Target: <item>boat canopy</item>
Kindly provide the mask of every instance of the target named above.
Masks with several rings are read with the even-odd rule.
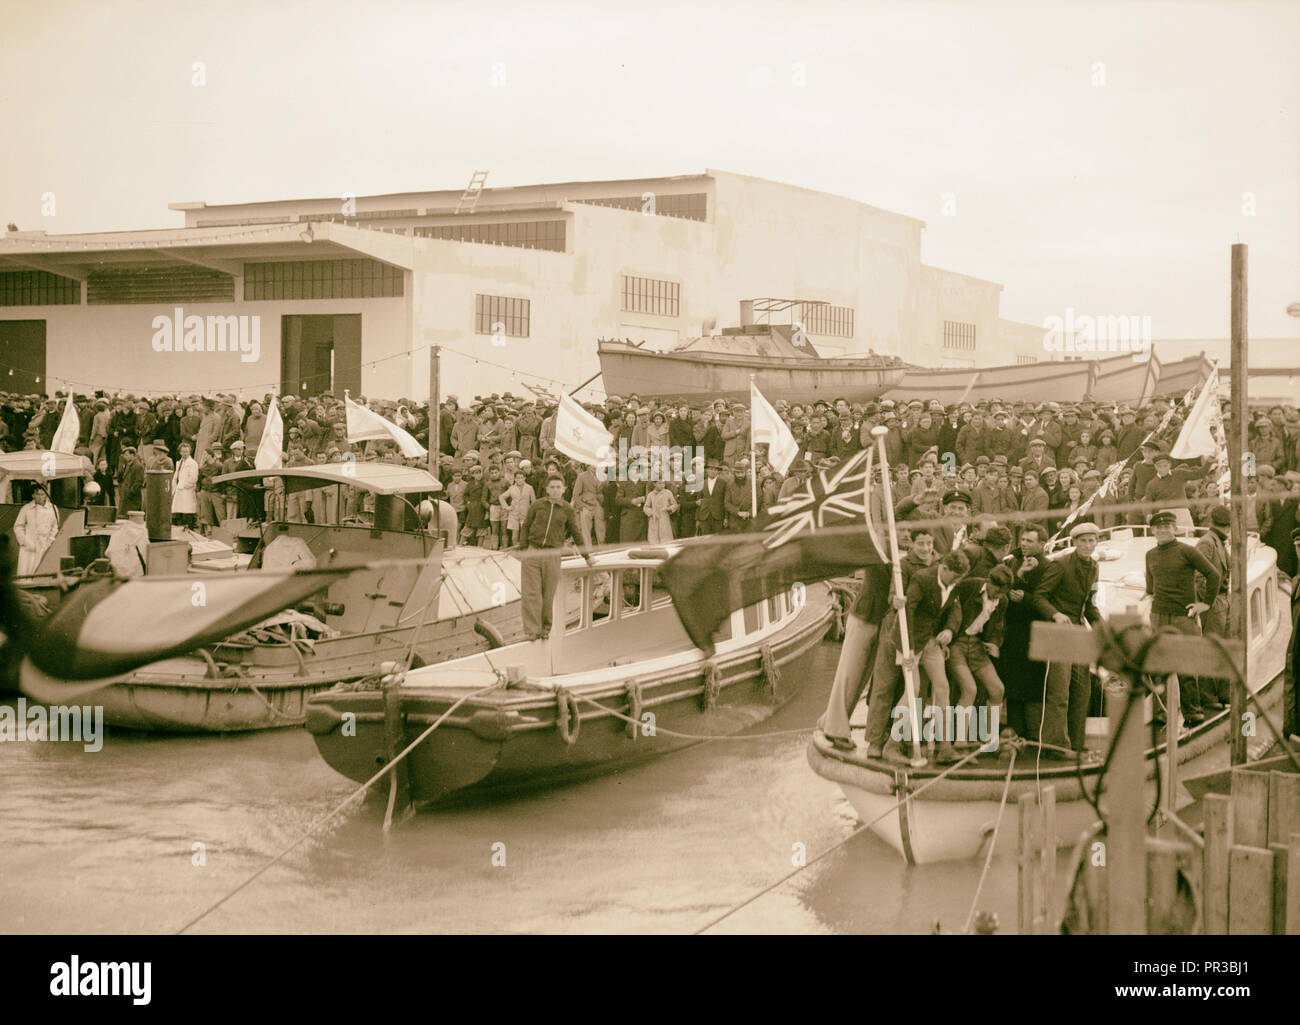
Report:
[[[521,596],[521,572],[519,560],[505,553],[459,549],[444,557],[442,565],[442,586],[439,598],[439,618],[450,618],[489,610],[519,600]]]
[[[25,450],[0,454],[0,478],[49,481],[56,479],[93,476],[94,470],[88,459],[79,455],[43,450]]]
[[[327,485],[343,485],[382,495],[436,492],[443,489],[440,481],[423,468],[383,462],[348,461],[344,462],[264,469],[249,469],[221,475],[213,479],[216,484],[277,477],[283,480],[286,493],[294,493]]]

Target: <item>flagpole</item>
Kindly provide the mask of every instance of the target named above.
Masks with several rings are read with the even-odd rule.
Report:
[[[919,768],[926,764],[926,760],[921,754],[920,724],[914,697],[918,690],[917,684],[914,678],[916,663],[911,650],[905,606],[901,609],[896,606],[904,678],[906,707],[910,720],[914,747],[911,765]],[[903,598],[900,559],[895,523],[891,483],[884,441],[889,429],[879,424],[871,430],[878,447],[892,560],[892,589],[896,601]]]
[[[437,479],[439,472],[439,456],[441,443],[440,432],[440,346],[435,345],[430,348],[430,382],[428,442],[428,469],[430,474]]]
[[[758,515],[757,488],[757,465],[755,435],[753,427],[753,416],[755,405],[756,375],[751,373],[749,377],[751,390],[750,400],[750,464],[751,508],[751,528]]]
[[[1230,266],[1231,390],[1231,417],[1228,438],[1231,502],[1230,509],[1230,579],[1229,637],[1244,640],[1247,636],[1246,586],[1248,562],[1246,522],[1247,496],[1243,462],[1248,444],[1248,321],[1247,314],[1248,246],[1238,243],[1231,246]],[[1247,711],[1245,681],[1248,677],[1249,648],[1245,647],[1239,673],[1230,683],[1229,693],[1231,722],[1242,723]],[[1243,765],[1248,759],[1246,737],[1242,730],[1233,728],[1230,732],[1230,765]]]

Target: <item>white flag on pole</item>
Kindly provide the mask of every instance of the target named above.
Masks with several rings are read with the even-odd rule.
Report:
[[[347,438],[349,442],[376,440],[395,442],[403,455],[409,458],[426,458],[428,453],[410,433],[366,407],[358,404],[345,395],[345,404],[347,424]],[[432,415],[438,415],[435,409]]]
[[[70,454],[74,454],[80,433],[80,420],[73,403],[73,394],[70,392],[59,424],[53,437],[51,445],[51,451]]]
[[[562,394],[559,400],[555,429],[555,448],[569,458],[589,465],[608,466],[616,460],[613,451],[614,437],[597,418],[583,408],[571,395]]]
[[[1172,459],[1185,459],[1217,454],[1220,447],[1218,433],[1221,429],[1221,413],[1219,401],[1217,364],[1202,386],[1200,393],[1185,421],[1181,431],[1170,452]]]
[[[256,469],[263,470],[281,468],[283,464],[283,447],[284,427],[282,417],[278,409],[278,399],[273,395],[267,414],[264,428],[255,457],[254,465]]]
[[[787,473],[798,452],[799,446],[790,430],[775,410],[751,381],[751,426],[754,445],[769,444],[768,459],[772,466],[782,475]]]

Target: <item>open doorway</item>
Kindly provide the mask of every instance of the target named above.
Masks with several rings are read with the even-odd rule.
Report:
[[[345,389],[355,395],[360,393],[361,314],[340,315],[286,315],[282,317],[281,358],[281,394],[303,397],[330,394],[341,397]]]

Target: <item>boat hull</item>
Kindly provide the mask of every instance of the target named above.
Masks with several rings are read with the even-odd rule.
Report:
[[[91,693],[86,699],[104,707],[104,723],[121,728],[164,733],[226,733],[301,726],[305,720],[307,699],[342,682],[355,682],[378,672],[383,662],[404,660],[415,630],[408,628],[322,640],[301,655],[293,646],[258,647],[255,662],[238,664],[235,670],[221,660],[221,645],[212,646],[213,663],[191,656],[156,663]],[[421,629],[414,665],[431,664],[523,639],[523,630],[518,601],[479,613],[433,623]],[[22,690],[32,698],[52,704],[60,703],[66,693],[62,684],[45,685],[39,676],[31,672],[24,674]]]
[[[619,343],[601,343],[599,354],[604,388],[608,394],[661,398],[688,399],[703,396],[748,402],[751,378],[768,401],[784,400],[795,403],[842,398],[852,401],[869,401],[882,395],[902,377],[906,370],[872,365],[870,361],[847,358],[813,359],[746,357],[723,353],[698,352],[657,352]]]
[[[412,799],[430,804],[467,791],[503,793],[566,782],[624,767],[698,742],[693,739],[671,736],[668,731],[711,736],[729,736],[764,720],[796,694],[810,674],[817,648],[831,625],[833,612],[827,599],[814,602],[810,593],[807,613],[771,642],[770,655],[780,674],[773,689],[765,671],[761,651],[752,650],[717,659],[718,691],[715,708],[706,708],[703,662],[650,675],[633,672],[615,684],[606,682],[572,690],[574,694],[601,703],[609,712],[579,701],[580,724],[567,743],[560,724],[559,700],[553,691],[527,688],[494,691],[464,703],[408,756]],[[368,780],[387,761],[382,691],[335,689],[309,699],[307,723],[322,756],[337,771],[359,782]],[[463,694],[451,690],[402,688],[403,745],[413,742]],[[653,712],[653,736],[612,713],[636,717]],[[638,685],[639,703],[633,707],[629,683]],[[345,724],[353,726],[356,735],[346,735]]]
[[[1008,760],[1000,758],[996,767],[953,773],[901,807],[897,806],[903,792],[914,792],[939,773],[933,769],[914,770],[866,758],[861,747],[855,752],[838,752],[819,735],[809,745],[808,756],[813,772],[838,784],[862,821],[913,865],[969,859],[984,855],[1006,786]],[[1051,783],[1055,789],[1057,843],[1072,844],[1096,819],[1095,811],[1080,790],[1078,775],[1071,763],[1042,762],[1036,775],[1032,748],[1020,752],[1007,797],[1008,805],[997,840],[997,855],[1015,851],[1017,832],[1013,822],[1017,798]],[[1228,760],[1229,710],[1225,710],[1185,734],[1178,743],[1179,777],[1210,771]],[[1270,716],[1279,709],[1284,685],[1280,673],[1255,694]],[[1156,758],[1167,759],[1163,746],[1148,752],[1147,801],[1155,799]],[[1099,766],[1086,767],[1082,774],[1091,793],[1096,786]],[[1192,800],[1185,791],[1180,791],[1179,806]]]
[[[1003,401],[1040,401],[1077,402],[1087,397],[1093,378],[1093,363],[1071,361],[1034,364],[909,371],[884,397],[900,402],[921,401],[928,404],[933,398],[948,406],[964,401],[972,403],[996,399]]]

